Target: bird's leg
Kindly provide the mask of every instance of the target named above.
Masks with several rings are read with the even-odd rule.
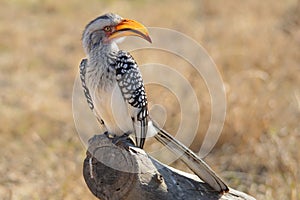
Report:
[[[117,136],[114,134],[110,133],[107,131],[105,131],[104,134],[105,135],[110,139],[113,139]]]
[[[120,136],[118,136],[114,134],[110,133],[107,131],[103,133],[108,137],[106,138],[108,138],[112,140],[112,143],[116,145],[117,146],[124,147],[122,148],[128,149],[126,142],[128,138],[129,134],[126,133]]]
[[[106,132],[105,133],[108,137],[108,138],[112,139],[112,143],[127,150],[129,150],[129,146],[132,144],[134,144],[132,139],[129,135],[132,133],[130,132],[124,133],[123,135],[119,136],[117,136],[113,134]]]

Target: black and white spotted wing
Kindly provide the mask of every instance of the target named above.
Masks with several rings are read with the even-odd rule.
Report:
[[[144,87],[143,80],[137,64],[129,53],[123,51],[119,51],[116,60],[116,67],[115,65],[116,73],[116,78],[121,91],[124,98],[126,102],[130,104],[134,109],[137,113],[130,113],[133,115],[135,130],[137,146],[143,148],[147,132],[148,124],[148,119],[147,98],[146,93]]]
[[[83,90],[85,96],[90,109],[93,111],[94,110],[94,106],[88,87],[86,85],[85,79],[86,77],[85,78],[86,73],[87,59],[82,59],[82,60],[79,67],[80,69],[80,77]],[[98,115],[97,118],[97,119],[100,124],[103,125],[104,123],[102,119],[99,119]]]

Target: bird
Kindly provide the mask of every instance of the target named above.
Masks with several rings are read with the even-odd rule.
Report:
[[[204,161],[188,148],[166,131],[159,127],[155,121],[149,116],[147,97],[141,73],[135,60],[128,52],[119,49],[117,44],[120,38],[131,36],[137,36],[151,43],[152,42],[147,29],[144,25],[134,20],[125,18],[113,13],[108,13],[97,17],[88,23],[85,27],[82,36],[82,44],[86,57],[81,62],[79,66],[80,72],[80,77],[84,94],[90,108],[96,117],[100,125],[105,128],[110,136],[116,139],[116,144],[122,139],[126,139],[133,135],[135,136],[135,145],[140,148],[144,148],[145,140],[147,135],[153,135],[160,142],[171,150],[176,155],[201,179],[216,191],[222,193],[230,191],[228,187]]]

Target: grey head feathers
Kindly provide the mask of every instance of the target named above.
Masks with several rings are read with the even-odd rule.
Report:
[[[107,26],[113,27],[120,23],[123,18],[116,14],[111,13],[107,13],[107,14],[102,15],[89,22],[85,28],[82,35],[82,44],[86,54],[90,52],[92,48],[100,44],[103,44],[103,40],[105,39],[106,35],[105,31],[102,29]]]

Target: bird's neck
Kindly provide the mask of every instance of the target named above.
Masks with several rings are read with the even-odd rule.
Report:
[[[95,65],[103,64],[103,68],[104,67],[109,64],[110,64],[110,58],[112,58],[116,56],[118,51],[119,51],[118,46],[113,42],[109,43],[103,44],[100,43],[99,45],[95,45],[88,54],[88,58],[90,62],[90,64],[97,64]]]
[[[113,77],[115,76],[114,64],[118,51],[119,51],[117,45],[113,43],[110,44],[102,45],[95,46],[88,54],[88,65],[87,74],[91,77],[92,85],[95,87],[99,87],[103,89],[108,88],[108,89],[113,86],[115,82]]]

